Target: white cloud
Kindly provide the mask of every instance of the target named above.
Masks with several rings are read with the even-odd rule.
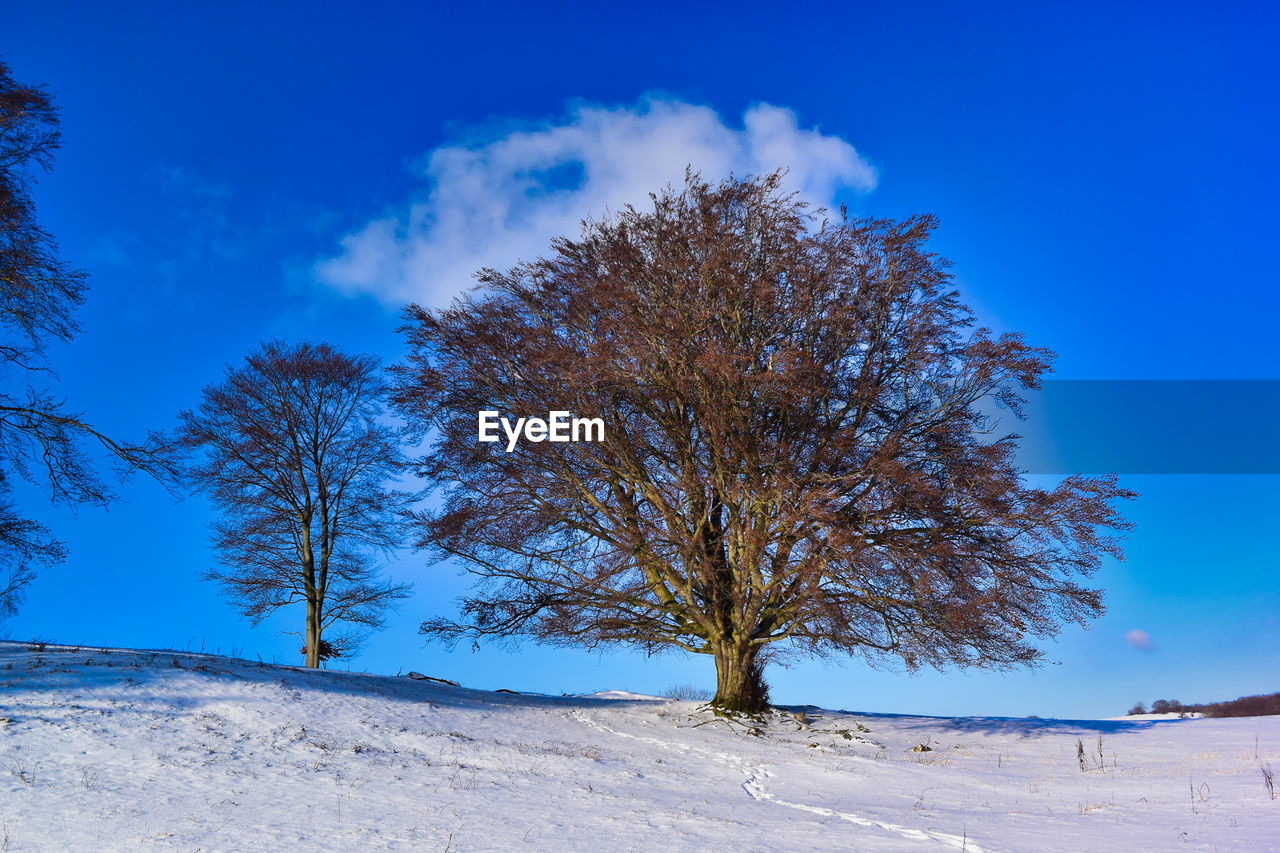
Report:
[[[1153,645],[1150,635],[1144,630],[1134,629],[1127,632],[1124,636],[1125,642],[1132,647],[1139,650],[1148,652],[1153,650]]]
[[[799,127],[793,111],[763,103],[745,111],[741,128],[729,127],[713,109],[680,101],[650,98],[633,107],[577,106],[565,120],[444,146],[427,153],[416,170],[428,185],[400,211],[369,223],[342,238],[340,253],[315,265],[318,279],[345,293],[370,293],[392,306],[411,301],[440,307],[471,286],[473,271],[486,266],[500,268],[547,253],[552,237],[578,235],[580,220],[632,203],[641,208],[650,193],[670,183],[679,186],[688,164],[712,182],[733,172],[741,175],[788,167],[787,186],[815,205],[834,207],[834,195],[841,187],[867,192],[876,186],[876,171],[844,139]]]

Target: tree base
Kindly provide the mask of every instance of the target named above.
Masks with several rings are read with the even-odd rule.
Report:
[[[710,704],[713,709],[730,713],[751,715],[765,713],[770,709],[769,691],[763,677],[764,663],[759,657],[740,654],[717,655],[717,691]]]

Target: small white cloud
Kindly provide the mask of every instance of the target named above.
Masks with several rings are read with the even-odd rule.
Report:
[[[580,220],[632,203],[642,207],[649,195],[669,183],[679,185],[689,164],[707,180],[789,168],[786,185],[812,204],[831,208],[838,189],[869,191],[876,185],[876,171],[843,139],[799,126],[793,111],[762,103],[745,111],[741,128],[729,127],[713,109],[677,100],[650,98],[633,107],[576,106],[562,123],[546,123],[436,148],[423,157],[416,171],[428,182],[427,189],[397,213],[370,222],[341,239],[341,253],[315,265],[319,280],[348,294],[370,293],[392,306],[411,301],[441,307],[473,284],[472,274],[481,267],[505,268],[517,261],[547,253],[552,237],[578,235]]]
[[[1143,651],[1149,651],[1153,650],[1153,646],[1150,635],[1144,630],[1134,629],[1127,632],[1124,636],[1125,642],[1133,648]]]

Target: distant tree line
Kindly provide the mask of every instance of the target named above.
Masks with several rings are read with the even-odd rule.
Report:
[[[1178,713],[1182,714],[1201,713],[1208,717],[1234,717],[1280,715],[1280,692],[1276,693],[1246,696],[1226,701],[1198,704],[1186,704],[1174,699],[1158,699],[1153,702],[1149,712],[1141,701],[1128,710],[1129,715]]]

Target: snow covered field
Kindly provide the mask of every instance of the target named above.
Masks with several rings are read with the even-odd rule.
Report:
[[[1280,718],[1107,721],[911,717],[816,710],[776,711],[757,729],[717,719],[696,704],[622,694],[552,697],[476,691],[406,678],[296,669],[207,655],[0,643],[0,849],[8,851],[146,849],[207,850],[742,850],[918,851],[1280,850],[1280,801],[1269,797],[1259,762],[1280,768]]]

